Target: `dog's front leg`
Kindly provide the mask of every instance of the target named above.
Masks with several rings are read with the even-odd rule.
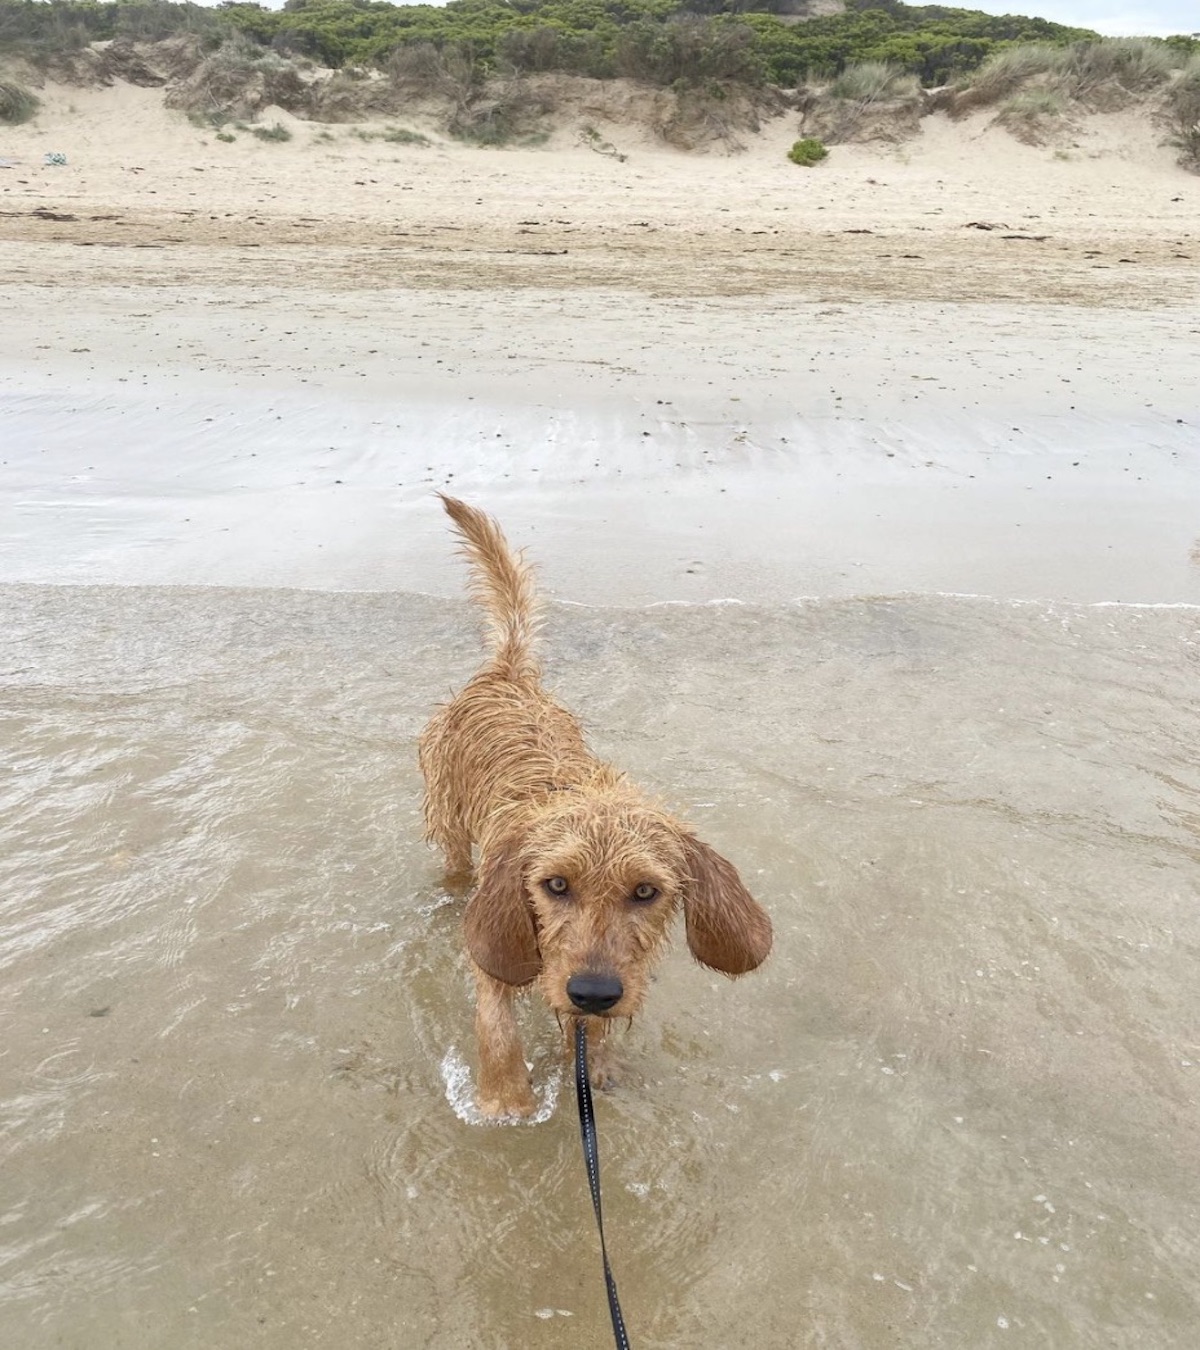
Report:
[[[585,1018],[587,1034],[589,1081],[594,1089],[604,1091],[614,1088],[619,1082],[619,1063],[610,1038],[612,1023],[609,1018],[589,1016]],[[574,1057],[574,1031],[572,1022],[568,1022],[564,1028],[564,1052],[568,1063]]]
[[[483,1114],[494,1117],[511,1116],[526,1117],[533,1113],[536,1105],[516,1024],[514,1006],[515,990],[475,967],[477,997],[476,1028],[480,1056],[478,1106]]]

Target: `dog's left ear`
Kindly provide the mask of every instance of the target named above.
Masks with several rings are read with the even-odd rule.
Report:
[[[771,921],[766,913],[747,891],[734,867],[711,847],[691,835],[684,835],[683,840],[689,873],[683,900],[688,944],[694,958],[704,965],[734,977],[757,968],[770,952],[773,936]]]
[[[531,982],[541,971],[542,964],[533,917],[525,887],[523,861],[518,840],[510,836],[489,850],[482,863],[478,885],[464,912],[464,934],[467,948],[473,960],[487,974],[510,986],[522,986]]]

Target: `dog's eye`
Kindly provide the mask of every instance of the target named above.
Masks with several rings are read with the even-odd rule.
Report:
[[[641,883],[634,889],[633,896],[634,900],[643,903],[647,903],[654,900],[658,895],[659,889],[648,883]]]
[[[565,896],[569,890],[569,883],[565,877],[559,876],[552,876],[543,883],[545,887],[552,895],[560,897]]]

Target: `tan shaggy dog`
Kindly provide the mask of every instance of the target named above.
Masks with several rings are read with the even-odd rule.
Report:
[[[568,1033],[575,1018],[587,1017],[594,1083],[607,1086],[612,1074],[603,1037],[616,1018],[630,1019],[641,1006],[674,915],[683,908],[690,952],[703,965],[736,977],[764,961],[773,941],[769,917],[747,892],[732,865],[587,748],[578,720],[544,691],[533,645],[539,613],[529,564],[510,550],[495,520],[459,501],[442,497],[472,568],[471,593],[485,613],[492,655],[465,687],[435,714],[419,741],[428,839],[442,848],[450,877],[470,874],[473,844],[479,846],[478,885],[464,912],[465,941],[476,976],[480,1111],[490,1116],[529,1115],[536,1105],[514,1016],[514,995],[534,981]]]

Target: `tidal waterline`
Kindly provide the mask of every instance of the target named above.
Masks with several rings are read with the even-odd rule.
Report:
[[[237,586],[462,593],[433,491],[442,488],[494,511],[517,542],[530,545],[552,595],[602,605],[945,592],[1028,599],[1200,604],[1195,481],[1200,468],[1199,339],[1171,304],[1137,311],[1090,306],[899,302],[827,306],[784,295],[675,299],[619,292],[298,289],[129,286],[10,286],[14,321],[0,337],[0,581]],[[32,324],[46,335],[32,351],[24,336]],[[317,334],[336,335],[337,363]]]

